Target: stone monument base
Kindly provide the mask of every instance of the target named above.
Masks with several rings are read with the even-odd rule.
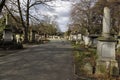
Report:
[[[108,61],[106,60],[97,60],[96,69],[96,73],[97,75],[101,75],[105,77],[114,76],[115,76],[119,75],[119,71],[118,68],[119,70],[118,66],[118,62],[115,60]]]
[[[115,48],[116,40],[112,38],[113,37],[107,38],[102,37],[98,39],[97,50],[98,55],[98,59],[96,63],[96,74],[102,75],[106,77],[109,76],[117,76],[119,73],[118,63],[115,58]]]

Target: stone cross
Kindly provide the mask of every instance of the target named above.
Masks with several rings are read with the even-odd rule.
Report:
[[[110,35],[110,9],[107,7],[105,7],[104,10],[103,23],[103,28],[102,32],[103,30],[102,35],[103,37],[108,38]]]

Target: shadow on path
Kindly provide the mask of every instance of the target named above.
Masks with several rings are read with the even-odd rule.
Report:
[[[73,66],[73,62],[72,51],[73,51],[72,47],[69,42],[64,42],[64,45],[62,41],[51,42],[46,44],[38,45],[37,46],[28,48],[23,50],[15,51],[5,51],[6,52],[10,53],[9,55],[2,57],[0,57],[0,80],[73,80],[73,76],[74,72]],[[4,51],[3,50],[3,55],[4,53]]]

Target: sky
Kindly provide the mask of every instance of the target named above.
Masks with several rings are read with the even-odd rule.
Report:
[[[38,6],[35,12],[32,11],[32,14],[36,14],[37,11],[37,15],[40,15],[41,20],[42,18],[41,14],[42,15],[44,16],[47,15],[52,19],[50,20],[56,20],[56,21],[58,24],[60,31],[64,32],[67,31],[68,28],[67,23],[68,25],[70,21],[69,16],[70,18],[70,14],[72,2],[68,0],[58,0],[54,1],[47,3],[47,4],[51,6],[43,6],[45,5]]]
[[[71,2],[69,1],[59,1],[61,0],[57,1],[53,4],[55,4],[54,10],[55,9],[54,13],[57,15],[57,20],[59,27],[61,30],[62,31],[66,31],[68,27],[67,28],[67,24],[69,24],[70,19],[69,21],[71,7]]]

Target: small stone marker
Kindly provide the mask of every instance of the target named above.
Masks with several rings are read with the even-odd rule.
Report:
[[[87,36],[83,36],[83,38],[85,46],[88,46],[90,41],[90,38]]]

